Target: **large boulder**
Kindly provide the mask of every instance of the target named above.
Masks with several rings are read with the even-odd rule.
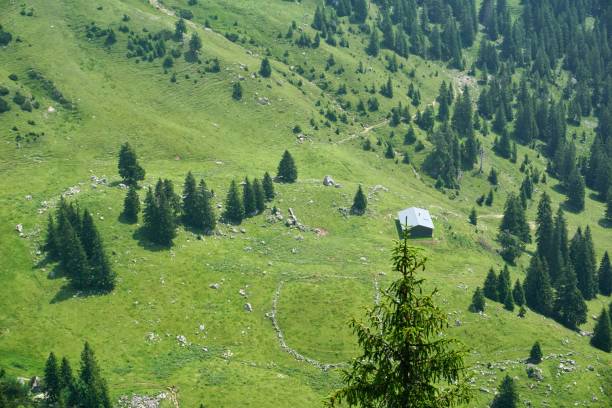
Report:
[[[334,186],[335,184],[335,182],[331,176],[327,175],[326,175],[323,180],[323,185],[326,186]]]

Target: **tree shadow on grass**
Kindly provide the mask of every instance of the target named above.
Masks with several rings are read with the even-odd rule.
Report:
[[[139,221],[133,221],[127,218],[122,212],[117,218],[118,222],[122,224],[131,225],[133,225],[137,223]]]
[[[56,304],[68,300],[72,298],[84,298],[97,296],[101,296],[105,295],[109,293],[108,291],[94,290],[85,291],[76,289],[71,286],[69,282],[65,283],[51,300],[49,304]]]
[[[136,229],[132,236],[132,238],[138,241],[138,245],[144,249],[150,251],[155,252],[164,251],[170,249],[173,245],[162,245],[151,242],[147,237],[146,228],[143,226],[137,229]]]
[[[598,225],[604,228],[609,229],[607,228],[612,228],[612,221],[604,218],[602,218],[598,220]]]

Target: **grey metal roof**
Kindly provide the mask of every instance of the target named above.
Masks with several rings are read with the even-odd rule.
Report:
[[[427,228],[434,229],[434,225],[431,218],[429,211],[424,209],[415,207],[411,207],[401,211],[398,214],[398,219],[401,225],[403,226],[407,224],[409,227],[422,226]]]

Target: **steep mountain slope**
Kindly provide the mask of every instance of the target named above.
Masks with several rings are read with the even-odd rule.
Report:
[[[393,277],[388,272],[390,242],[398,237],[394,219],[396,211],[413,205],[428,208],[436,220],[435,240],[419,242],[430,259],[426,273],[429,286],[440,288],[439,302],[448,310],[452,335],[461,338],[472,351],[468,360],[474,374],[475,406],[487,406],[503,374],[517,375],[520,394],[536,406],[605,405],[611,396],[600,389],[610,380],[610,356],[589,346],[587,338],[531,311],[522,319],[490,301],[485,316],[467,312],[473,288],[481,285],[490,266],[502,267],[495,238],[506,195],[517,191],[523,177],[518,166],[492,153],[493,136],[482,137],[485,175],[466,170],[459,191],[434,189],[434,181],[422,172],[421,164],[432,147],[422,130],[416,132],[425,149],[420,152],[406,145],[412,164],[385,158],[382,143],[391,139],[399,150],[408,125],[390,128],[385,121],[392,106],[411,104],[405,94],[411,82],[421,91],[423,107],[433,102],[443,79],[458,91],[467,81],[476,96],[479,85],[464,73],[413,56],[397,59],[404,65],[398,73],[389,74],[384,57],[372,58],[365,55],[366,35],[347,32],[350,48],[333,47],[322,41],[318,49],[299,48],[284,36],[292,22],[314,37],[311,24],[317,2],[235,1],[212,0],[190,7],[186,1],[149,2],[134,0],[27,2],[25,7],[10,0],[0,0],[0,24],[16,38],[0,51],[0,84],[38,100],[41,106],[30,113],[13,104],[10,111],[0,114],[1,143],[0,219],[0,279],[0,365],[15,375],[40,375],[49,350],[76,360],[84,338],[94,346],[114,398],[131,393],[155,393],[177,385],[182,406],[316,406],[341,381],[337,370],[323,370],[282,350],[270,316],[273,308],[288,347],[320,363],[341,363],[356,355],[356,343],[345,322],[352,316],[359,316]],[[124,195],[116,168],[117,151],[125,140],[134,145],[147,172],[144,186],[169,177],[179,191],[186,173],[190,170],[216,192],[215,203],[222,204],[230,181],[274,172],[283,151],[289,149],[297,161],[299,176],[297,184],[275,184],[278,194],[273,203],[285,216],[291,207],[301,222],[314,230],[302,231],[267,221],[269,212],[246,220],[239,228],[220,224],[218,235],[203,237],[181,228],[173,248],[165,251],[150,245],[135,226],[118,222]],[[53,279],[55,265],[45,263],[40,252],[48,211],[71,186],[80,205],[93,211],[119,278],[116,290],[105,296],[79,296],[60,278]],[[194,11],[185,39],[196,31],[202,39],[201,64],[178,57],[165,74],[162,57],[149,62],[126,56],[129,35],[119,29],[123,26],[141,36],[175,28],[174,7]],[[345,83],[352,106],[372,96],[362,88],[383,85],[389,76],[393,79],[394,98],[378,97],[380,109],[363,116],[346,107],[346,123],[327,119],[320,111],[343,115],[335,90]],[[587,196],[585,212],[567,215],[570,233],[587,224],[592,227],[597,259],[612,248],[610,230],[599,224],[605,205]],[[476,198],[490,189],[486,176],[491,166],[500,172],[500,184],[492,206],[479,208],[478,229],[466,220]],[[543,383],[528,379],[522,362],[534,341],[540,339],[546,356]],[[371,203],[366,217],[346,216],[337,209],[349,207],[358,184],[365,187]],[[601,296],[589,302],[589,320],[581,329],[592,330],[594,316],[611,299]],[[551,194],[554,207],[565,200],[553,178],[535,188]],[[254,75],[268,49],[274,70],[270,79]],[[527,252],[511,270],[512,280],[523,279],[531,255]],[[519,145],[518,160],[527,154],[541,172],[546,168],[546,159]],[[108,47],[90,23],[102,30],[112,27],[118,40]],[[241,102],[232,99],[232,83],[239,81],[244,89]],[[343,188],[323,187],[321,180],[329,173]],[[592,140],[594,118],[587,119],[582,128]],[[528,220],[535,220],[536,200],[527,207]],[[63,105],[43,75],[68,100]],[[361,149],[365,137],[372,141],[374,152]],[[181,47],[171,38],[164,42],[168,50]],[[96,184],[94,176],[108,178],[108,184]],[[23,238],[15,230],[16,224],[23,224]],[[325,71],[331,53],[336,63]],[[317,70],[312,81],[307,74],[310,68]],[[580,153],[589,149],[586,143],[579,145]],[[356,73],[361,61],[366,72]],[[221,70],[213,73],[216,58]]]

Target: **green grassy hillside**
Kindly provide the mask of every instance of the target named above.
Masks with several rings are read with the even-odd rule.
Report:
[[[11,102],[11,110],[0,115],[0,366],[19,376],[41,375],[49,350],[76,362],[84,339],[92,343],[114,399],[133,393],[154,394],[176,385],[181,406],[313,407],[341,383],[338,369],[323,370],[282,350],[270,316],[276,298],[276,317],[288,347],[323,364],[342,363],[357,355],[357,343],[346,323],[374,302],[377,290],[396,278],[389,270],[390,247],[397,234],[394,218],[397,210],[416,205],[430,210],[436,226],[434,240],[416,241],[430,258],[425,273],[428,287],[438,287],[437,302],[449,313],[450,331],[470,348],[468,362],[476,395],[470,406],[487,407],[496,386],[507,372],[516,377],[521,398],[535,406],[608,406],[611,397],[602,388],[612,380],[610,355],[590,347],[587,338],[531,311],[523,320],[490,300],[484,316],[467,312],[474,287],[481,286],[489,267],[503,265],[495,238],[507,193],[517,191],[523,178],[518,166],[526,153],[542,172],[547,163],[532,150],[519,146],[518,165],[492,154],[493,136],[479,137],[485,147],[484,174],[465,172],[459,193],[438,191],[420,166],[431,146],[422,131],[416,131],[426,150],[417,153],[410,145],[411,165],[384,158],[384,148],[375,144],[377,136],[386,141],[393,130],[399,147],[408,125],[391,128],[384,121],[392,106],[411,104],[405,93],[411,82],[420,87],[423,107],[434,100],[443,79],[459,90],[467,75],[415,57],[400,60],[404,67],[393,76],[395,98],[378,97],[382,108],[363,117],[347,111],[347,119],[327,125],[320,109],[342,112],[334,91],[344,82],[352,104],[367,96],[362,87],[380,86],[388,79],[384,57],[369,58],[363,50],[364,36],[348,33],[350,48],[332,47],[322,42],[319,49],[299,49],[283,37],[292,21],[314,36],[309,26],[317,2],[255,1],[210,0],[189,8],[186,1],[173,0],[157,7],[143,0],[57,1],[29,0],[24,4],[33,16],[21,15],[22,3],[0,0],[0,24],[19,39],[0,49],[0,84],[40,102],[39,108],[27,113]],[[270,222],[268,211],[236,227],[220,224],[216,235],[202,238],[181,227],[172,249],[160,250],[139,238],[139,226],[119,222],[125,192],[119,185],[116,163],[119,146],[129,140],[147,173],[143,186],[153,185],[159,177],[173,180],[178,191],[188,170],[215,190],[214,204],[223,204],[229,181],[275,173],[282,152],[288,148],[296,159],[299,175],[297,184],[275,184],[278,194],[272,203],[286,216],[290,207],[309,231],[287,228],[283,222]],[[93,211],[118,278],[117,289],[105,296],[80,296],[53,275],[55,265],[45,263],[41,249],[48,212],[71,186],[79,190],[70,198]],[[118,29],[123,25],[137,34],[174,28],[173,7],[194,10],[188,33],[197,32],[202,37],[201,65],[181,58],[165,74],[161,58],[150,62],[126,57],[128,35]],[[587,196],[584,213],[566,213],[571,236],[577,227],[591,225],[598,259],[612,248],[612,233],[600,222],[605,205]],[[490,190],[486,175],[492,166],[500,171],[500,184],[492,207],[480,207],[477,229],[466,221],[477,197]],[[541,383],[528,379],[522,362],[534,341],[540,339],[546,359],[542,365],[545,379]],[[368,191],[369,207],[365,217],[344,216],[338,208],[349,207],[359,183]],[[536,186],[536,198],[542,190],[550,193],[555,210],[565,199],[553,178]],[[118,41],[108,48],[103,37],[86,37],[91,23],[103,29],[113,27]],[[589,303],[589,320],[581,329],[592,330],[595,316],[612,299],[600,296]],[[296,67],[315,68],[330,84],[327,90],[297,73]],[[511,270],[512,281],[524,277],[534,244]],[[273,73],[270,79],[254,76],[265,53],[271,54]],[[46,82],[27,73],[34,68],[75,106],[59,103]],[[239,80],[245,92],[241,101],[232,100],[232,84]],[[331,175],[343,188],[323,187],[323,176]],[[558,368],[562,359],[576,362],[568,373]],[[538,198],[529,204],[528,219],[534,221]],[[591,141],[595,118],[582,125]],[[324,65],[332,52],[337,65],[326,72]],[[371,140],[376,152],[361,149],[365,137]],[[306,137],[301,141],[292,130],[298,124]],[[95,184],[91,176],[108,178],[107,184]],[[367,67],[365,75],[355,73],[360,61]],[[220,72],[210,72],[214,59],[219,60]],[[236,33],[239,41],[229,41],[223,34]],[[187,344],[182,346],[176,336],[186,336]],[[180,46],[168,39],[167,50]],[[24,237],[14,229],[22,223]]]

